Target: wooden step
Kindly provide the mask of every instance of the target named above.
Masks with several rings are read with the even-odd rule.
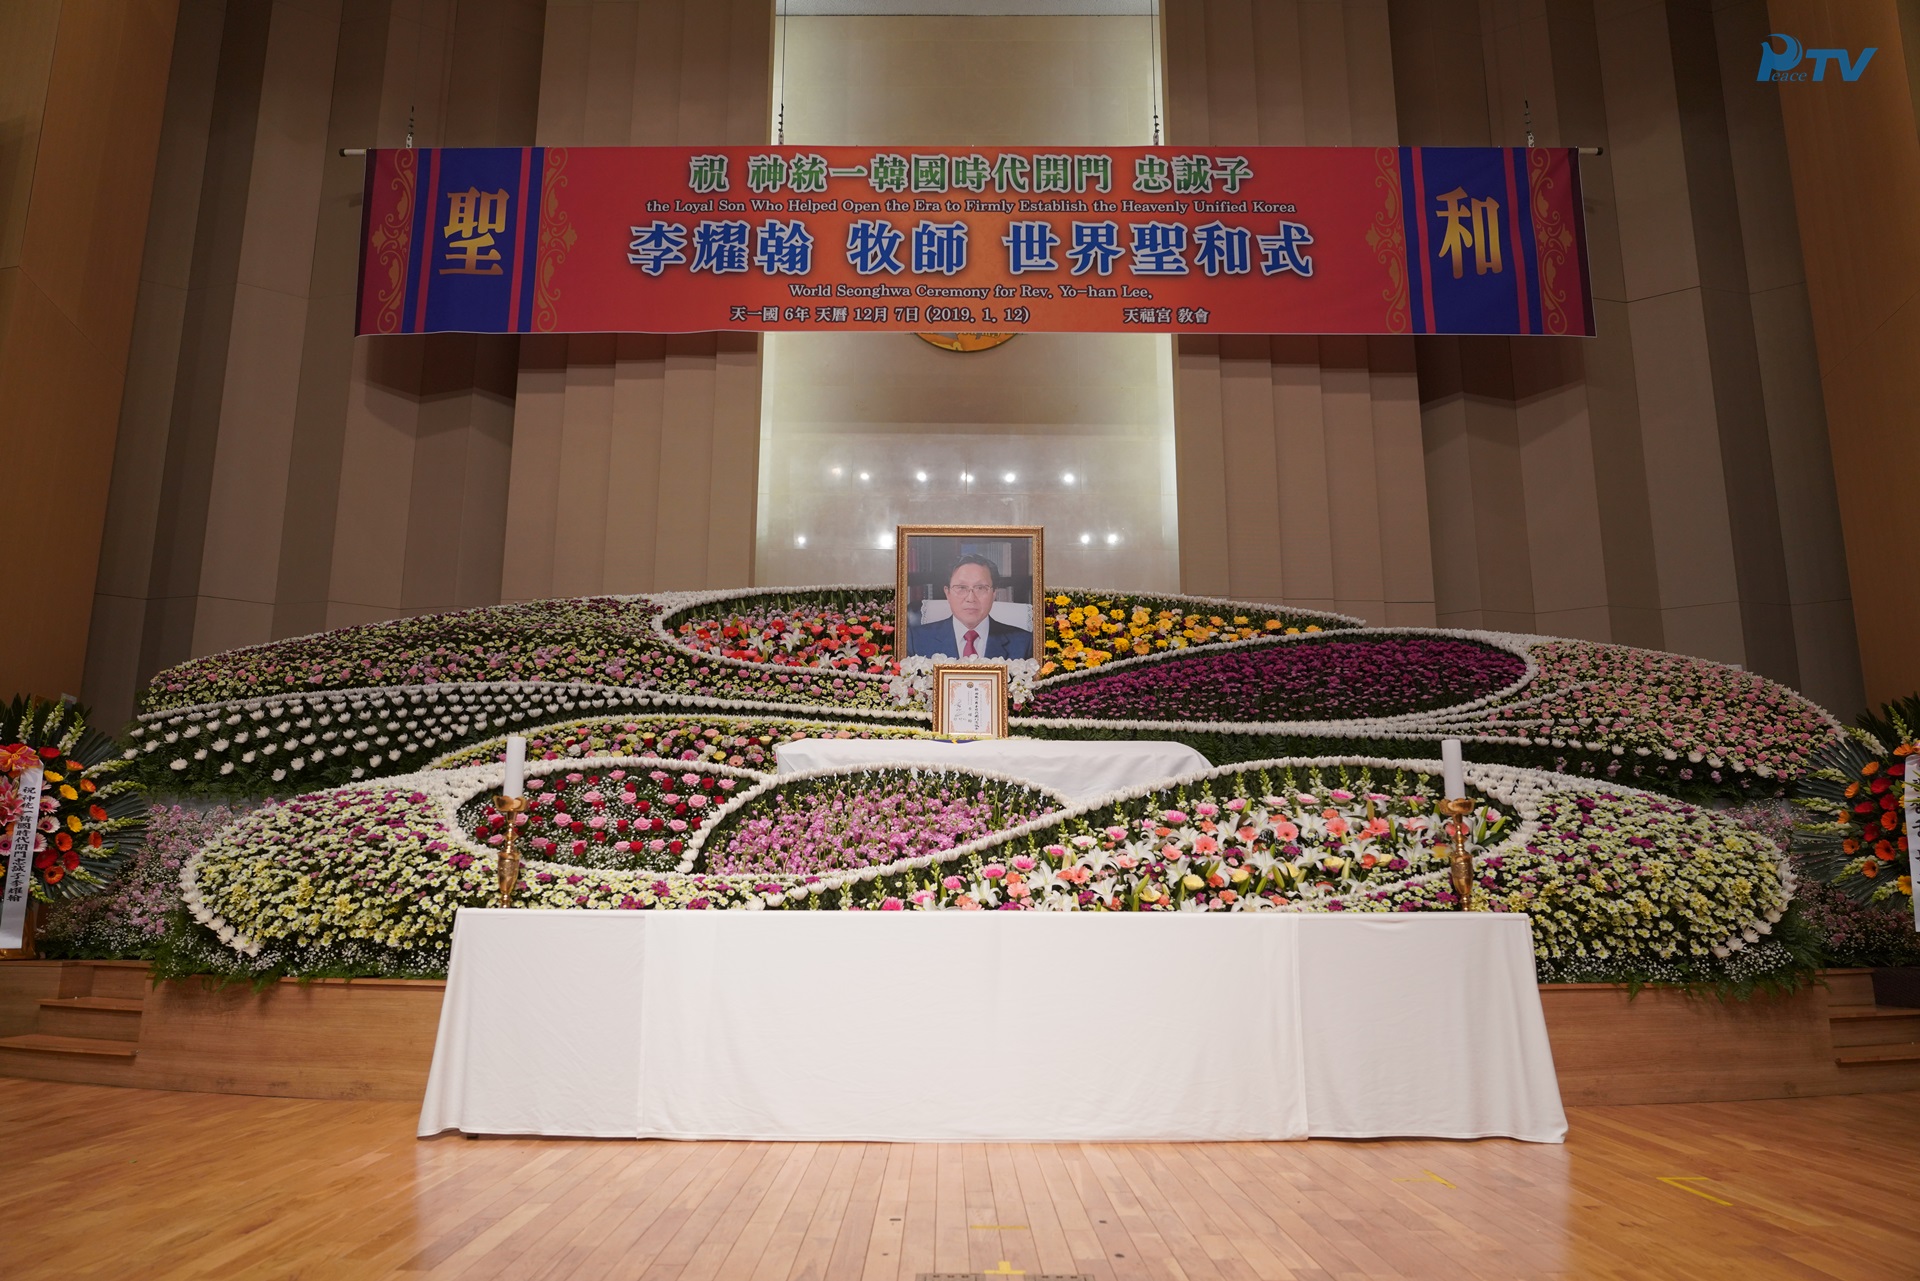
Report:
[[[1920,1041],[1901,1044],[1875,1045],[1853,1047],[1835,1055],[1835,1063],[1844,1068],[1879,1064],[1920,1063]]]
[[[0,1039],[0,1050],[36,1054],[132,1060],[137,1055],[137,1048],[123,1041],[34,1033]]]
[[[1826,969],[1819,975],[1828,988],[1828,1007],[1836,1011],[1844,1008],[1865,1007],[1874,1005],[1873,971],[1867,968]]]
[[[136,1042],[140,1034],[140,1021],[144,1006],[142,1000],[111,997],[85,996],[40,999],[36,1031],[61,1036]]]
[[[90,974],[90,987],[84,992],[68,991],[78,995],[134,1000],[142,999],[149,989],[149,965],[143,961],[95,961],[84,963]]]

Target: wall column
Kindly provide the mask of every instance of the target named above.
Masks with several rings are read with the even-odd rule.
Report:
[[[756,334],[543,336],[521,346],[501,587],[502,600],[749,585],[753,580],[760,418],[761,347]],[[755,144],[770,140],[773,6],[762,0],[548,0],[537,143],[552,148],[582,145]]]
[[[177,0],[11,0],[0,8],[0,444],[7,525],[18,534],[9,550],[9,586],[16,609],[0,627],[0,695],[81,693],[96,571],[106,518],[117,422],[138,297],[143,236],[155,175]]]

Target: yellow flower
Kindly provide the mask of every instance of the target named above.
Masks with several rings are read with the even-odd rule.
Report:
[[[67,820],[67,825],[72,832],[78,832],[82,830],[82,822],[78,816],[69,816]]]
[[[1071,602],[1069,597],[1063,594],[1055,596],[1053,603],[1059,607],[1065,607],[1069,606]]]
[[[71,801],[77,800],[79,794],[75,788],[67,784],[61,784],[58,789],[59,794],[65,799]]]

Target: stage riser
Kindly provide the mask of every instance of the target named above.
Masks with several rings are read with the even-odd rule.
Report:
[[[147,987],[140,969],[79,962],[0,962],[0,1037],[37,1033],[108,1037],[111,1031],[80,1032],[48,1026],[39,1002],[60,996],[145,996],[140,1016],[105,1015],[123,1035],[127,1023],[139,1025],[133,1061],[0,1049],[0,1075],[73,1082],[282,1097],[418,1100],[423,1096],[445,984],[424,981],[338,980],[217,988],[194,980]],[[1897,1047],[1917,1036],[1904,1019],[1877,1020],[1863,1032],[1858,1022],[1830,1022],[1829,1015],[1871,1008],[1871,978],[1862,971],[1832,973],[1826,987],[1732,1003],[1651,989],[1630,998],[1624,989],[1605,985],[1546,985],[1542,997],[1563,1099],[1568,1105],[1716,1101],[1920,1089],[1920,1061],[1838,1066],[1834,1053],[1848,1045]],[[59,1010],[54,1019],[76,1019],[77,1012]]]

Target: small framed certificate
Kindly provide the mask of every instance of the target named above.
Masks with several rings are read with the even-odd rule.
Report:
[[[1002,738],[1007,736],[1008,670],[1003,664],[935,664],[932,673],[931,708],[934,732],[937,736],[959,738]]]

